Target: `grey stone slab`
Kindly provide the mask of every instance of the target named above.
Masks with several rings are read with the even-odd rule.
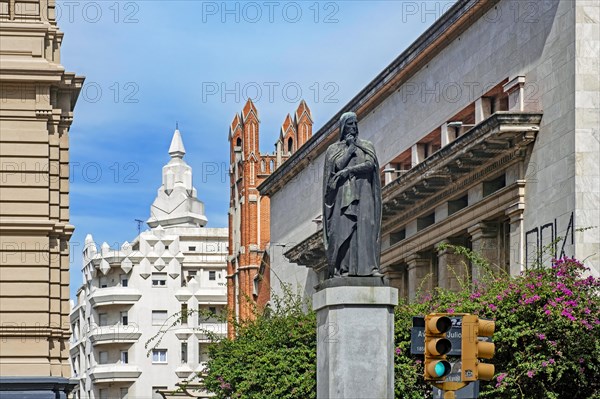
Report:
[[[397,289],[392,287],[337,286],[322,289],[313,296],[313,306],[317,312],[317,399],[364,399],[368,398],[387,399],[394,399],[394,307],[397,303],[398,297]]]

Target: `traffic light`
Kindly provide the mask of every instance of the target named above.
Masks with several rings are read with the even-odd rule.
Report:
[[[446,333],[451,329],[452,325],[451,319],[443,314],[434,314],[436,313],[425,316],[425,346],[424,354],[425,358],[424,367],[424,379],[430,381],[440,381],[445,379],[451,371],[451,365],[446,359],[446,354],[450,351],[452,346],[450,341],[446,337]]]
[[[490,359],[494,357],[495,347],[493,343],[480,340],[479,337],[491,337],[495,330],[495,323],[492,321],[479,319],[476,315],[464,315],[462,319],[462,333],[461,342],[462,346],[461,365],[462,381],[467,382],[479,380],[489,381],[493,378],[495,371],[494,365],[480,362],[479,358],[486,359]]]

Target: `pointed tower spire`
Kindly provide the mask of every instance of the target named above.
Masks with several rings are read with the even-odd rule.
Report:
[[[180,131],[176,128],[170,145],[169,152],[170,156],[173,158],[182,158],[185,154],[185,150],[181,136]]]

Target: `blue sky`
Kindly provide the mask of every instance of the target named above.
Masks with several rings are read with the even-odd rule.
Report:
[[[285,115],[295,110],[300,98],[305,99],[312,111],[315,132],[421,34],[453,1],[406,1],[274,2],[130,1],[59,1],[57,7],[59,28],[65,33],[60,60],[67,70],[87,77],[78,101],[70,134],[71,187],[70,196],[71,222],[76,228],[71,244],[71,297],[81,284],[81,252],[85,235],[90,232],[99,246],[105,241],[114,247],[137,236],[136,219],[147,220],[149,208],[161,183],[161,168],[169,159],[167,152],[177,120],[186,148],[186,160],[192,167],[199,198],[204,201],[209,227],[226,227],[228,202],[228,127],[235,113],[241,111],[247,95],[255,100],[261,122],[260,148],[264,152],[271,152]]]

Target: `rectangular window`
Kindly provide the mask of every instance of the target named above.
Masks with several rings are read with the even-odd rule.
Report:
[[[420,231],[434,224],[435,222],[435,212],[432,213],[418,218],[417,219],[417,231]]]
[[[126,274],[121,274],[120,276],[121,286],[124,287],[128,287],[128,278]]]
[[[503,174],[498,177],[492,180],[486,181],[483,182],[483,196],[484,198],[506,186],[506,183],[505,174]]]
[[[152,286],[155,287],[165,287],[166,285],[166,273],[152,273]]]
[[[461,197],[454,200],[452,200],[448,201],[448,214],[449,216],[467,207],[468,205],[468,195],[465,195]]]
[[[196,251],[196,246],[189,246],[189,251]]]
[[[205,344],[200,344],[199,342],[198,349],[199,357],[198,362],[201,363],[207,362],[209,360],[208,351],[208,346]]]
[[[127,399],[128,397],[128,389],[127,387],[123,387],[121,388],[120,389],[120,399]]]
[[[183,364],[188,362],[188,346],[187,342],[181,342],[181,363]]]
[[[154,349],[152,352],[152,362],[155,363],[167,363],[167,350],[165,349]]]
[[[188,320],[188,305],[186,304],[181,304],[181,324],[187,324]]]
[[[209,280],[211,281],[215,281],[216,279],[216,271],[209,271]]]
[[[152,313],[152,325],[162,325],[166,322],[167,318],[167,311],[165,310],[153,310]]]
[[[108,352],[104,351],[100,351],[102,352],[99,352],[99,364],[107,364],[108,362]]]
[[[99,322],[99,326],[107,326],[108,324],[108,315],[105,313],[99,313],[98,316]]]
[[[99,399],[109,399],[109,393],[108,389],[99,389]]]
[[[121,317],[121,324],[124,325],[128,325],[128,313],[126,312],[122,312],[120,313]]]
[[[121,351],[121,363],[126,364],[128,364],[128,351]]]
[[[406,230],[407,229],[403,228],[399,230],[390,234],[390,245],[393,245],[405,239],[406,237]]]

